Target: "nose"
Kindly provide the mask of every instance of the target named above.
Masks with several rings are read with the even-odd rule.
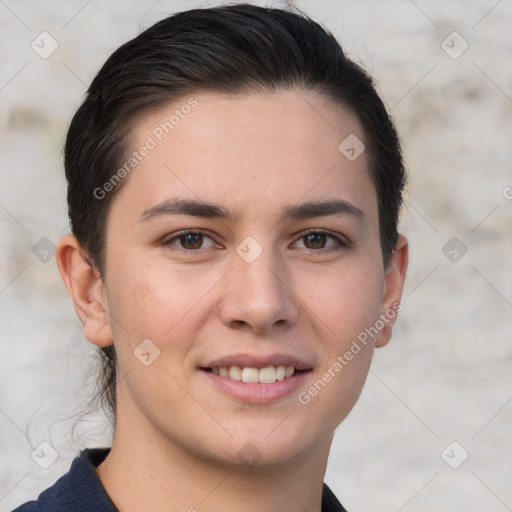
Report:
[[[249,263],[237,255],[234,256],[234,268],[225,276],[229,279],[220,309],[221,321],[228,327],[238,329],[248,329],[256,333],[272,332],[276,328],[288,328],[296,323],[299,317],[298,298],[293,291],[288,272],[281,258],[272,254],[272,250],[264,250],[260,256],[253,262]]]

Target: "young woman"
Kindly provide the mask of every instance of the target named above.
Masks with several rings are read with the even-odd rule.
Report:
[[[114,427],[112,447],[82,450],[65,476],[16,512],[43,511],[210,511],[345,511],[323,481],[334,431],[355,405],[367,376],[374,348],[387,344],[398,313],[408,256],[406,239],[396,231],[405,178],[400,146],[395,128],[367,73],[346,57],[335,38],[307,16],[244,4],[186,11],[164,19],[115,51],[95,77],[69,128],[64,153],[72,234],[61,238],[55,257],[87,338],[104,353],[104,399],[110,408]]]

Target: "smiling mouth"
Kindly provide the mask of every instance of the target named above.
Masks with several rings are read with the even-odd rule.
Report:
[[[300,370],[292,366],[278,365],[280,366],[269,366],[261,368],[253,367],[243,367],[237,366],[205,368],[200,369],[229,379],[235,381],[249,383],[254,383],[271,384],[277,381],[285,380],[291,378],[297,374],[311,371],[311,369],[304,370]]]

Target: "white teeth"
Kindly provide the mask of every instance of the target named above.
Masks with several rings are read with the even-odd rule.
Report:
[[[241,381],[242,379],[242,369],[238,366],[233,366],[229,368],[229,378],[236,381]]]
[[[270,367],[265,367],[260,369],[259,372],[259,379],[258,379],[260,383],[274,383],[276,380],[276,370],[274,366],[268,366]]]
[[[286,367],[281,365],[276,367],[276,379],[278,380],[282,380],[285,378],[286,374]]]
[[[250,383],[248,382],[252,382],[254,383],[259,381],[258,376],[259,370],[256,368],[248,367],[244,367],[242,371],[241,377],[243,382]]]
[[[270,384],[290,377],[294,375],[295,371],[295,367],[286,367],[282,365],[277,366],[269,366],[262,368],[236,366],[226,367],[212,368],[212,373],[224,377],[228,377],[233,380],[238,381],[242,381],[248,383],[261,383]]]

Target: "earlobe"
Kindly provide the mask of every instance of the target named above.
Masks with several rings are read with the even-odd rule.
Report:
[[[110,328],[104,283],[97,269],[91,267],[85,258],[80,244],[74,235],[65,235],[58,243],[55,256],[62,279],[73,301],[76,312],[84,326],[84,334],[91,343],[101,346],[113,345],[113,336]]]
[[[390,341],[392,333],[392,327],[396,321],[398,313],[401,309],[400,302],[402,295],[404,282],[408,264],[408,242],[405,236],[399,235],[398,239],[392,254],[390,265],[386,271],[385,280],[385,286],[381,309],[381,318],[385,325],[378,334],[375,343],[375,347],[383,347]]]

